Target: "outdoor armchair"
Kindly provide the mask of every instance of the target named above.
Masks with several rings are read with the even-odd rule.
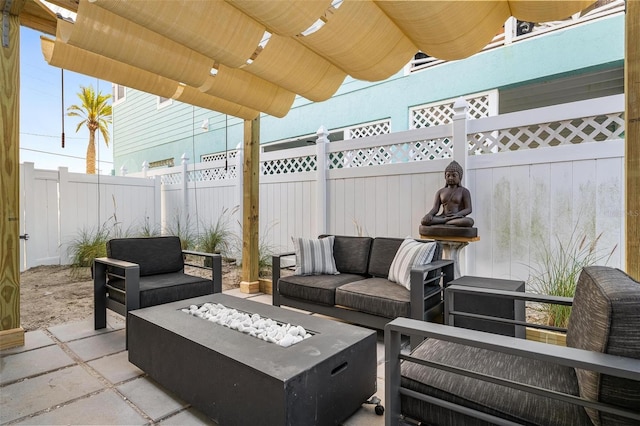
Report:
[[[179,238],[174,236],[166,237],[132,238],[113,239],[107,242],[107,257],[94,259],[94,328],[98,329],[106,327],[106,309],[110,309],[126,317],[128,311],[220,292],[222,291],[222,263],[220,255],[186,250],[182,250]],[[185,265],[200,268],[208,271],[205,277],[186,274],[184,270]],[[202,264],[184,263],[187,255],[205,259]]]
[[[491,424],[558,425],[640,425],[640,284],[618,269],[597,266],[584,268],[579,278],[567,332],[567,347],[553,345],[471,330],[399,318],[388,324],[385,329],[386,370],[385,375],[386,425],[397,425],[406,418],[432,425],[487,425]],[[419,334],[427,339],[410,353],[401,352],[400,334]],[[521,297],[522,293],[514,292],[513,297]]]

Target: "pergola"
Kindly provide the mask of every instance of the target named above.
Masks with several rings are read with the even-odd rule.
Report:
[[[19,245],[19,68],[20,24],[56,37],[42,39],[42,51],[48,64],[245,119],[244,141],[243,284],[257,281],[258,222],[259,116],[263,112],[280,118],[287,114],[297,94],[316,102],[331,98],[347,76],[369,81],[384,80],[399,71],[418,50],[445,60],[463,59],[481,50],[498,33],[509,15],[524,21],[539,22],[565,18],[591,5],[593,0],[400,1],[390,0],[214,0],[200,1],[178,0],[49,0],[53,4],[78,14],[74,22],[62,19],[38,0],[0,0],[2,14],[2,52],[0,56],[1,99],[0,154],[2,209],[0,216],[0,348],[24,344],[24,332],[20,326]],[[640,92],[640,5],[637,0],[627,0],[625,70],[626,116],[625,172],[626,180],[626,273],[640,279]]]

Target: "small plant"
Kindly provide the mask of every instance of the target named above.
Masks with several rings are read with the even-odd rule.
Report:
[[[161,235],[160,229],[157,224],[153,225],[149,222],[149,217],[145,215],[144,221],[139,230],[137,234],[141,237],[156,237]]]
[[[92,266],[94,258],[99,257],[106,257],[106,243],[109,239],[109,229],[104,224],[96,229],[89,229],[83,228],[76,239],[72,240],[68,248],[68,253],[72,261],[72,265],[73,269]]]
[[[230,222],[231,216],[235,214],[239,208],[237,205],[235,208],[230,211],[227,207],[223,209],[215,222],[208,224],[203,224],[203,231],[198,237],[198,241],[197,246],[199,251],[210,253],[220,253],[226,256],[229,251],[229,246],[231,241],[232,233],[230,226]]]
[[[258,276],[261,278],[267,278],[271,276],[272,256],[274,253],[274,247],[269,243],[268,238],[272,228],[278,223],[276,221],[269,226],[260,235],[258,243]],[[237,245],[236,250],[242,252],[242,236],[235,236],[234,240],[234,244]],[[242,225],[238,222],[240,226],[242,230]]]
[[[180,238],[182,250],[187,250],[195,247],[197,242],[197,236],[193,231],[191,224],[190,216],[187,214],[183,220],[183,215],[177,210],[173,217],[173,221],[166,226],[165,233],[167,235],[176,236]]]
[[[258,277],[271,277],[272,267],[272,257],[274,253],[273,247],[266,242],[263,238],[260,238],[258,250]]]
[[[535,292],[552,296],[573,297],[575,293],[577,281],[581,272],[584,267],[602,263],[606,265],[616,249],[617,245],[608,253],[597,248],[597,244],[601,237],[602,233],[590,242],[586,234],[579,236],[575,227],[568,240],[563,241],[556,234],[555,243],[553,249],[548,242],[540,240],[538,257],[539,263],[537,268],[532,268],[532,273],[529,279],[529,287]],[[569,306],[542,304],[535,307],[546,315],[548,325],[566,328],[571,310]]]

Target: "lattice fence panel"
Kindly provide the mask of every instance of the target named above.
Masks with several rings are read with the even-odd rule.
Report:
[[[379,146],[355,150],[347,150],[338,152],[330,153],[328,159],[329,165],[329,169],[333,169],[353,167],[361,167],[418,161],[427,161],[452,157],[452,141],[448,138],[439,138],[439,139],[415,141],[407,143]]]
[[[225,154],[226,153],[223,152],[219,153],[203,155],[201,158],[201,161],[204,162],[220,161],[225,160]],[[235,151],[230,151],[226,152],[228,160],[233,159],[237,156],[237,151],[233,150]]]
[[[261,175],[274,175],[294,173],[314,171],[317,169],[317,159],[315,155],[300,157],[282,159],[267,161],[261,163]]]
[[[213,181],[217,181],[233,179],[237,178],[237,172],[236,165],[229,164],[227,168],[223,167],[219,167],[207,169],[198,170],[194,171],[188,171],[188,182]]]
[[[349,128],[345,130],[345,134],[348,133],[348,138],[353,139],[384,134],[389,134],[391,130],[391,125],[390,121],[384,121],[382,122],[374,123],[356,127]]]
[[[419,128],[442,125],[451,123],[454,114],[453,101],[451,102],[426,106],[422,107],[417,107],[410,110],[411,120],[411,128]],[[486,117],[490,115],[490,105],[491,97],[488,93],[484,95],[467,99],[468,107],[468,117],[471,119]]]
[[[622,112],[617,114],[602,115],[527,126],[515,128],[497,130],[485,133],[478,133],[469,135],[470,155],[477,155],[525,149],[533,149],[541,147],[548,147],[620,139],[624,137],[624,120]]]
[[[161,184],[171,185],[172,184],[178,184],[182,182],[182,173],[171,173],[173,174],[161,175]]]

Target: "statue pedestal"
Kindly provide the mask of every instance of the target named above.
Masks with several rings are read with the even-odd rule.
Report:
[[[480,240],[480,236],[470,237],[448,236],[442,236],[426,235],[420,234],[420,238],[423,239],[435,240],[441,243],[443,247],[443,258],[449,259],[454,261],[454,279],[461,278],[461,272],[459,258],[460,251],[471,242],[475,242]]]

